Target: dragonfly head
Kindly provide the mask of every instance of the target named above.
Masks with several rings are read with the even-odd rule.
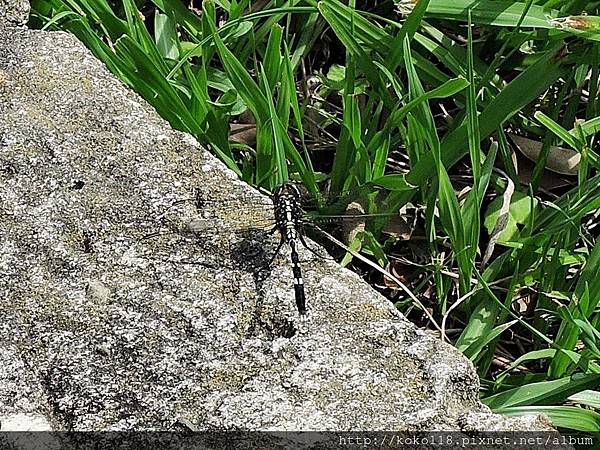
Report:
[[[286,181],[276,187],[273,192],[273,198],[275,205],[283,199],[287,198],[295,202],[299,202],[301,197],[300,192],[297,185],[290,181]]]

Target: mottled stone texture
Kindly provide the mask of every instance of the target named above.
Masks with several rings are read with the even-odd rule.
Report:
[[[15,26],[21,26],[27,23],[29,15],[30,9],[29,1],[25,0],[0,0],[0,26],[6,25]]]
[[[455,350],[416,328],[357,276],[331,261],[301,250],[310,315],[302,322],[296,313],[291,286],[291,270],[284,253],[268,270],[265,265],[276,247],[278,237],[259,233],[233,237],[224,232],[200,239],[185,234],[185,224],[197,214],[193,202],[175,202],[192,197],[196,188],[216,198],[250,195],[267,205],[269,200],[242,183],[190,136],[172,130],[146,103],[120,83],[72,35],[0,27],[0,349],[0,417],[43,416],[51,428],[78,430],[165,430],[180,422],[202,429],[353,430],[477,430],[479,422],[495,429],[547,429],[546,421],[509,419],[491,414],[478,400],[478,380],[471,364]]]

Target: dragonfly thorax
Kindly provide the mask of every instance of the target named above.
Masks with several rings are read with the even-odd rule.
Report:
[[[285,182],[275,188],[273,195],[274,211],[276,223],[276,227],[287,242],[292,241],[297,239],[298,233],[298,229],[303,213],[300,204],[300,193],[296,185],[290,182]]]

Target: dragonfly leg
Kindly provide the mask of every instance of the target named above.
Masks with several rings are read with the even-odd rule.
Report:
[[[267,264],[267,267],[270,267],[273,263],[275,259],[278,255],[281,249],[285,242],[285,239],[282,234],[282,236],[278,245],[278,246],[273,255]]]
[[[327,257],[321,254],[310,246],[307,243],[302,233],[298,233],[298,236],[303,246],[316,256],[320,258],[321,259],[327,259]]]

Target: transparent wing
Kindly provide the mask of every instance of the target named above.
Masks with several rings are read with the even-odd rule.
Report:
[[[235,206],[244,205],[250,208],[256,209],[259,208],[273,208],[273,202],[268,198],[257,198],[253,197],[245,198],[225,198],[221,199],[203,198],[198,198],[192,199],[198,209],[202,209],[204,205],[211,207],[221,207],[230,208]]]
[[[187,224],[187,231],[197,235],[209,233],[213,234],[232,233],[230,232],[239,233],[246,231],[256,230],[269,231],[274,227],[275,223],[272,213],[264,215],[249,210],[239,211],[221,211],[221,215],[203,215],[192,218]]]
[[[159,238],[166,239],[170,236],[177,235],[181,238],[192,239],[214,236],[219,237],[232,233],[241,233],[252,230],[271,230],[275,223],[272,204],[252,205],[238,199],[227,201],[212,201],[206,202],[201,205],[196,205],[196,199],[179,199],[153,219],[153,226],[142,236],[141,240],[155,239]]]
[[[271,230],[275,225],[273,206],[272,200],[265,196],[255,195],[219,198],[207,198],[197,191],[195,196],[174,202],[162,216],[163,222],[171,231],[176,230],[180,233],[189,232],[196,235],[207,234],[216,234],[254,230]],[[352,223],[390,218],[398,215],[398,213],[391,214],[387,213],[366,214],[347,211],[341,214],[320,214],[315,211],[307,211],[303,216],[300,222],[306,224],[331,225]],[[181,208],[186,203],[187,207]]]

